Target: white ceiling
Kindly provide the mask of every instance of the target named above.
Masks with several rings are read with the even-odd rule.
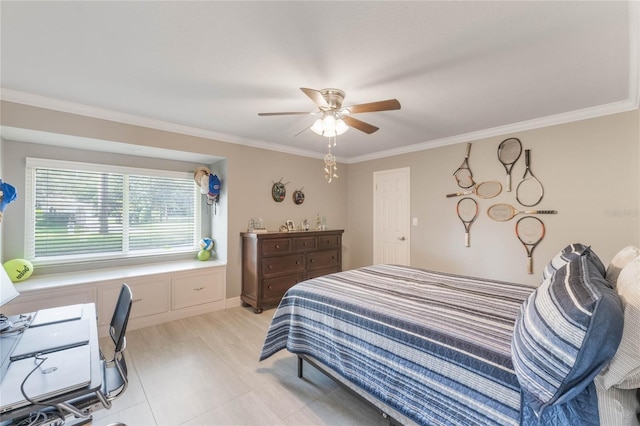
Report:
[[[308,131],[293,136],[313,123],[314,117],[307,115],[259,117],[258,112],[289,111],[316,111],[313,103],[298,88],[338,88],[346,91],[345,106],[397,97],[402,110],[359,114],[355,117],[381,128],[371,136],[352,129],[339,138],[335,154],[344,161],[351,162],[518,131],[638,108],[640,3],[616,1],[483,1],[339,2],[317,1],[278,2],[214,1],[108,2],[60,1],[28,2],[1,1],[1,85],[3,99],[257,146],[319,157],[326,150],[327,139]]]

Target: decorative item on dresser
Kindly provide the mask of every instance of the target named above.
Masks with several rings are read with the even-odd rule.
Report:
[[[242,241],[242,291],[241,298],[244,306],[254,306],[254,313],[261,313],[266,305],[277,305],[286,291],[295,284],[304,280],[342,271],[342,230],[323,231],[293,232],[282,233],[278,232],[258,234],[252,233],[241,233]]]

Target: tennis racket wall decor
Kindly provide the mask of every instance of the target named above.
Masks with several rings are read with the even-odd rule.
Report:
[[[543,222],[535,216],[525,216],[517,221],[515,228],[516,235],[527,251],[527,274],[533,274],[533,260],[532,256],[535,248],[545,236],[545,227]]]
[[[464,226],[465,232],[465,247],[470,247],[470,229],[472,224],[477,217],[478,213],[478,206],[477,202],[473,199],[469,197],[466,197],[459,200],[457,204],[456,211],[458,216],[462,222]]]
[[[512,137],[504,140],[498,145],[497,155],[506,172],[506,184],[494,180],[486,181],[479,183],[475,182],[469,163],[471,143],[466,144],[465,156],[462,162],[453,174],[457,184],[462,189],[458,192],[446,194],[446,198],[463,197],[457,202],[456,209],[457,215],[464,227],[465,233],[465,247],[470,247],[470,230],[479,215],[479,201],[469,195],[474,195],[481,199],[491,199],[501,194],[503,190],[503,184],[507,192],[511,192],[512,186],[512,169],[524,152],[525,170],[515,189],[515,202],[525,207],[531,207],[536,206],[541,202],[544,195],[544,188],[533,172],[531,166],[531,149],[524,150],[521,142],[518,138]],[[492,205],[487,209],[487,215],[495,221],[506,222],[519,215],[524,215],[515,223],[515,232],[518,239],[525,248],[527,256],[527,274],[533,274],[533,252],[544,238],[546,231],[545,223],[535,216],[545,214],[558,214],[557,210],[519,210],[511,204],[505,202]]]
[[[453,175],[457,182],[458,186],[464,189],[470,188],[475,185],[473,178],[473,174],[469,166],[468,161],[469,156],[472,143],[467,143],[466,149],[466,153],[463,161],[459,168],[455,171]]]
[[[519,139],[515,138],[508,138],[501,142],[498,148],[498,158],[505,168],[507,176],[506,192],[511,192],[511,170],[519,158],[522,152],[522,145]]]
[[[502,190],[502,186],[499,182],[495,181],[486,181],[488,182],[483,182],[475,186],[472,190],[455,193],[447,194],[446,197],[449,198],[459,196],[464,196],[474,194],[480,198],[487,199],[493,198],[500,194]]]
[[[530,168],[530,149],[525,149],[525,162],[526,168],[522,179],[516,189],[516,199],[522,206],[531,207],[539,204],[543,197],[544,193],[544,189],[541,183],[532,172]]]
[[[498,221],[507,221],[520,214],[525,214],[529,215],[534,214],[557,214],[557,210],[529,210],[521,211],[517,210],[511,205],[505,203],[501,203],[490,206],[487,211],[487,215],[492,219]]]

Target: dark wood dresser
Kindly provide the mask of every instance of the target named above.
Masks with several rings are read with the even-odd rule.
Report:
[[[342,230],[321,231],[252,233],[241,233],[242,241],[242,288],[241,299],[244,306],[254,306],[254,313],[261,313],[264,306],[277,305],[286,291],[295,284],[304,280],[340,271],[342,270]]]

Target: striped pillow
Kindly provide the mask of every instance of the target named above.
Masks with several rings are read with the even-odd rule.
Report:
[[[605,266],[596,254],[590,248],[590,247],[580,243],[575,243],[567,246],[550,261],[543,270],[543,281],[552,276],[554,272],[571,261],[579,258],[582,256],[588,256],[600,273],[604,276],[606,271]]]
[[[549,406],[569,401],[581,393],[616,352],[623,331],[623,314],[620,300],[615,291],[608,286],[601,272],[587,256],[580,256],[561,267],[535,290],[523,304],[516,320],[512,342],[512,357],[515,371],[522,389],[524,400],[538,417]]]

